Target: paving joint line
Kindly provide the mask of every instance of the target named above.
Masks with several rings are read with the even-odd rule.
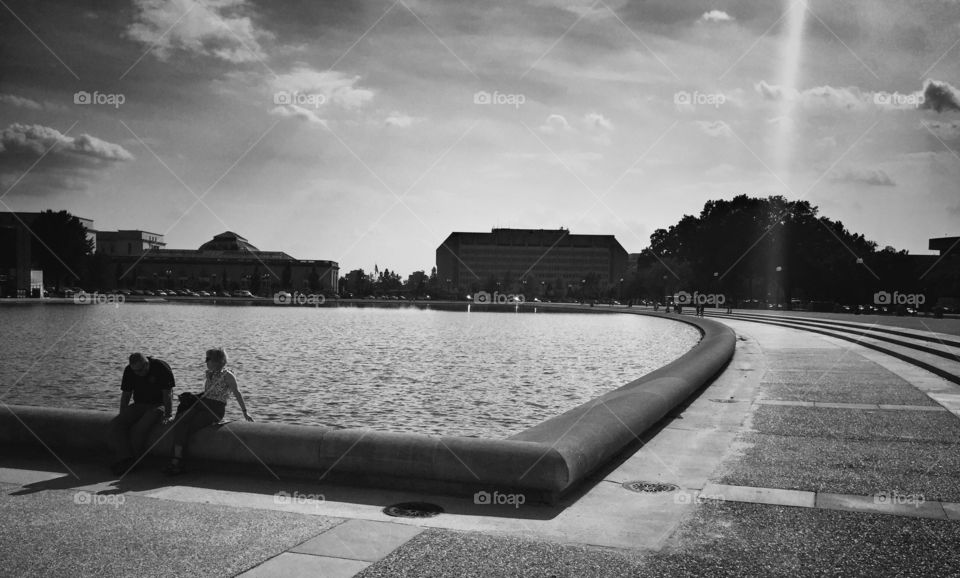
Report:
[[[708,483],[698,492],[698,501],[706,500],[806,508],[818,510],[830,510],[863,513],[869,513],[960,522],[960,503],[935,500],[925,500],[912,495],[895,493],[892,497],[896,503],[889,503],[891,498],[890,494],[877,494],[869,496],[816,491],[729,485],[724,484]],[[751,494],[757,496],[763,496],[764,500],[748,499]],[[784,499],[789,496],[795,499]],[[956,512],[953,516],[950,511]]]

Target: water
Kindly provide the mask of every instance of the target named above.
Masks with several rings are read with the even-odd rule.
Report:
[[[169,362],[177,379],[176,392],[202,390],[205,349],[224,346],[250,412],[258,421],[450,435],[508,437],[620,386],[681,356],[699,340],[699,333],[688,325],[661,319],[630,315],[458,312],[414,309],[261,307],[125,303],[121,305],[41,305],[0,307],[0,402],[117,411],[119,400],[119,383],[128,354],[137,350]],[[227,419],[241,418],[236,402],[228,401]]]

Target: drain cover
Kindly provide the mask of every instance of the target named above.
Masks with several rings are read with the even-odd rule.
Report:
[[[621,484],[626,489],[634,492],[643,493],[657,493],[675,491],[679,489],[677,485],[666,483],[639,481],[632,481]]]
[[[422,502],[407,502],[388,506],[382,511],[386,514],[393,517],[412,518],[424,518],[433,517],[444,512],[443,508],[434,504]]]

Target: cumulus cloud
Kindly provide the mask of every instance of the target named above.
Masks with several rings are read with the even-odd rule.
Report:
[[[869,185],[874,186],[896,186],[896,184],[889,176],[886,172],[881,169],[875,169],[856,167],[846,167],[832,172],[829,179],[834,182],[844,182]]]
[[[695,123],[701,131],[709,136],[719,138],[733,137],[733,132],[727,123],[717,120],[719,121],[696,121]]]
[[[796,89],[770,84],[764,81],[754,84],[755,91],[765,100],[773,101],[792,100],[807,108],[820,108],[852,110],[865,108],[868,100],[866,96],[856,87],[837,88],[829,86],[821,86],[800,91]]]
[[[6,157],[17,156],[40,156],[49,150],[48,156],[71,155],[95,160],[112,161],[126,161],[134,159],[133,155],[120,145],[101,140],[88,134],[83,134],[77,137],[69,137],[52,128],[40,125],[27,125],[15,123],[0,132],[0,156]]]
[[[119,162],[132,160],[134,156],[120,145],[108,142],[88,134],[72,137],[65,135],[50,127],[15,123],[0,131],[0,183],[4,183],[3,190],[9,192],[14,185],[13,193],[53,194],[82,189],[104,169]],[[44,161],[36,163],[42,155]]]
[[[415,123],[420,121],[421,119],[404,114],[393,110],[383,123],[387,126],[402,128],[408,127]]]
[[[584,120],[588,128],[608,131],[613,130],[613,126],[609,119],[605,118],[601,113],[592,112],[585,115]]]
[[[43,106],[39,103],[31,99],[10,94],[6,94],[0,93],[0,104],[5,104],[29,109],[36,110],[42,110]]]
[[[165,61],[176,50],[211,56],[234,63],[240,63],[265,59],[265,55],[259,40],[271,36],[263,31],[256,29],[249,15],[251,11],[245,0],[139,0],[134,0],[135,20],[127,29],[127,36],[150,47],[158,58]]]
[[[950,111],[960,111],[960,91],[948,83],[935,80],[927,80],[923,88],[923,93],[924,101],[920,108],[933,110],[937,112]]]
[[[313,111],[298,105],[290,104],[275,107],[269,111],[271,115],[279,116],[285,118],[295,118],[309,123],[323,126],[327,126],[327,121],[321,118]]]
[[[547,134],[555,134],[565,132],[569,132],[573,130],[569,123],[564,116],[557,114],[550,114],[547,118],[544,124],[539,127],[540,131]]]
[[[727,13],[720,10],[711,10],[702,15],[699,20],[701,22],[729,22],[735,20]]]
[[[294,100],[303,101],[293,103],[303,105],[308,104],[318,108],[325,105],[334,105],[346,108],[358,108],[373,99],[374,94],[371,90],[357,86],[360,76],[350,76],[337,71],[317,71],[301,63],[288,73],[279,75],[271,81],[275,91],[288,93]]]

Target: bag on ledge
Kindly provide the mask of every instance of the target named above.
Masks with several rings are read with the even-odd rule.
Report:
[[[196,394],[189,392],[186,392],[179,394],[178,399],[179,401],[176,413],[177,416],[184,412],[197,403],[203,397],[203,392]]]

